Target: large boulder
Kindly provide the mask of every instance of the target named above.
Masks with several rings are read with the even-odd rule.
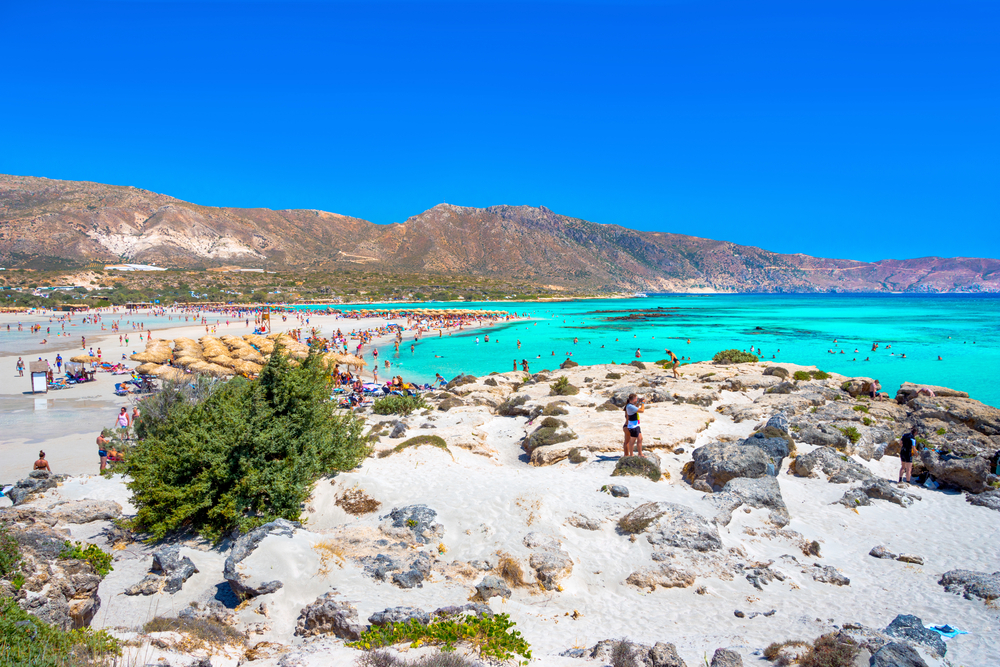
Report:
[[[74,524],[82,524],[97,521],[108,521],[119,517],[122,512],[122,505],[112,500],[75,500],[57,504],[49,508],[49,512],[55,516],[62,522]]]
[[[718,520],[724,525],[728,525],[735,510],[744,505],[756,508],[765,508],[770,510],[770,520],[778,526],[786,526],[790,519],[787,507],[783,500],[777,479],[769,476],[758,478],[738,478],[729,481],[719,493],[713,494],[712,501],[720,509]]]
[[[795,458],[794,471],[796,475],[804,477],[816,476],[820,472],[826,475],[829,481],[835,483],[846,483],[852,481],[863,481],[873,477],[872,473],[865,467],[848,456],[828,447],[820,447],[809,453]]]
[[[708,485],[714,488],[723,486],[732,479],[743,477],[756,478],[768,475],[774,466],[763,449],[727,443],[714,443],[697,448],[692,453],[695,477],[704,479]]]
[[[822,566],[818,564],[814,564],[814,569],[811,575],[815,581],[840,586],[846,586],[850,585],[850,579],[841,573],[833,566]]]
[[[631,534],[645,534],[649,543],[658,546],[669,546],[677,548],[704,552],[720,550],[723,546],[716,525],[693,510],[685,506],[666,502],[650,502],[641,505],[620,519],[618,525],[621,532]]]
[[[920,396],[922,391],[925,397],[929,397],[926,392],[932,392],[934,397],[947,398],[969,398],[968,393],[944,387],[931,385],[925,385],[908,382],[903,382],[897,392],[895,399],[898,403],[905,403]]]
[[[903,507],[909,507],[915,500],[921,500],[920,496],[903,491],[885,479],[879,478],[873,478],[865,481],[858,487],[847,491],[838,503],[850,508],[870,505],[870,499],[886,500]]]
[[[358,640],[365,628],[359,623],[357,610],[348,602],[334,600],[334,591],[330,591],[317,598],[315,602],[303,608],[297,620],[295,635],[305,637],[329,634],[348,640]]]
[[[48,471],[38,470],[34,470],[30,472],[28,477],[18,481],[13,489],[7,492],[7,496],[11,501],[14,506],[21,505],[31,499],[35,494],[43,492],[50,489],[56,488],[63,477],[54,475]]]
[[[973,505],[986,507],[1000,512],[1000,489],[993,489],[980,494],[966,493],[966,501]]]
[[[872,667],[928,667],[927,663],[922,659],[915,649],[906,643],[898,642],[891,642],[877,650],[868,663]]]
[[[486,575],[476,586],[477,598],[487,603],[492,597],[500,597],[505,599],[509,599],[512,593],[510,588],[502,578],[494,575]]]
[[[657,565],[643,567],[631,573],[626,579],[626,583],[633,586],[654,590],[658,587],[667,588],[684,588],[692,586],[695,581],[695,576],[681,567],[668,562],[663,562]]]
[[[715,651],[709,667],[743,667],[744,664],[742,658],[737,652],[730,649],[719,648]]]
[[[560,582],[571,574],[573,567],[573,563],[568,553],[563,550],[561,540],[553,536],[540,533],[532,532],[525,536],[522,543],[528,548],[533,550],[529,558],[529,567],[535,571],[537,581],[546,590],[557,590],[560,586]]]
[[[384,626],[390,624],[405,624],[413,620],[421,624],[426,625],[430,622],[430,614],[416,607],[404,606],[388,608],[371,615],[368,620],[371,625],[378,626]]]
[[[223,575],[228,582],[234,594],[241,599],[247,599],[274,592],[282,587],[283,583],[279,580],[261,581],[245,572],[238,566],[254,552],[265,538],[272,536],[290,538],[294,535],[296,529],[301,528],[301,523],[278,519],[261,526],[238,538],[225,562]]]
[[[444,533],[444,527],[435,521],[437,514],[434,510],[423,504],[400,507],[392,509],[390,513],[381,518],[380,531],[392,537],[422,544],[428,544],[431,540],[443,537]]]
[[[936,657],[943,657],[947,651],[947,647],[940,634],[925,627],[921,619],[913,615],[896,615],[894,620],[886,627],[885,634],[903,640],[911,644],[919,644],[925,647]]]
[[[925,449],[920,451],[920,458],[924,467],[936,481],[956,486],[966,491],[980,493],[991,488],[988,484],[990,478],[989,459],[985,456],[977,456],[970,458],[963,458],[940,454],[933,450]]]
[[[589,652],[589,657],[602,665],[615,664],[613,657],[617,649],[619,653],[627,652],[631,658],[630,662],[637,667],[688,667],[683,659],[678,655],[674,643],[657,642],[651,647],[647,645],[627,640],[613,640],[609,639],[598,642]],[[588,652],[582,652],[581,657],[588,657]]]
[[[959,594],[970,600],[977,597],[987,602],[1000,598],[1000,571],[991,573],[980,572],[958,569],[949,571],[943,574],[938,583],[944,587],[946,591]]]
[[[826,447],[843,450],[849,447],[850,442],[846,436],[838,430],[827,424],[821,424],[817,425],[808,425],[800,428],[796,435],[796,439],[801,442],[819,447]]]
[[[1000,409],[996,408],[968,398],[946,397],[929,397],[919,396],[909,401],[909,405],[914,411],[911,417],[915,420],[937,419],[947,423],[962,424],[980,433],[990,436],[1000,435]]]
[[[522,449],[530,455],[537,448],[575,440],[578,436],[568,427],[566,423],[553,417],[547,417],[538,428],[526,437],[522,444]]]
[[[190,558],[180,556],[180,545],[167,545],[159,548],[153,552],[152,573],[148,574],[138,583],[125,590],[125,595],[151,595],[162,591],[173,594],[181,590],[184,582],[199,571]]]
[[[794,446],[792,439],[778,430],[771,427],[767,427],[742,441],[741,446],[750,446],[760,448],[768,457],[770,465],[767,472],[772,475],[778,474],[783,460],[790,454]]]

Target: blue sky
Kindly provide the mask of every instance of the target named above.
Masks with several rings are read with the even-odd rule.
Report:
[[[597,222],[729,240],[779,251],[868,260],[925,256],[1000,256],[1000,4],[992,0],[877,2],[852,0],[477,3],[369,2],[0,2],[0,56],[6,67],[0,85],[0,172],[133,185],[203,204],[324,209],[383,223],[403,220],[443,201],[460,205],[529,204]]]

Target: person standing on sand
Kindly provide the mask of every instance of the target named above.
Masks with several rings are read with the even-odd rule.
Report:
[[[130,422],[126,407],[122,407],[117,417],[116,422],[116,426],[121,430],[124,438],[130,423]]]
[[[914,451],[918,449],[919,445],[916,440],[919,431],[918,427],[914,426],[909,433],[904,434],[900,439],[901,446],[900,451],[901,468],[900,469],[898,483],[902,483],[904,474],[905,474],[907,483],[912,483],[912,458]]]
[[[666,350],[666,352],[669,356],[671,363],[671,367],[674,379],[678,379],[679,377],[677,370],[679,364],[677,356],[669,349]]]
[[[33,470],[43,470],[51,473],[50,467],[45,457],[46,456],[44,451],[39,451],[39,459],[34,462],[33,466]]]
[[[20,356],[16,363],[16,369],[19,374],[19,377],[23,377],[25,365],[22,358]]]
[[[626,420],[623,429],[625,438],[624,445],[624,456],[633,456],[632,442],[635,442],[639,456],[642,456],[642,435],[641,433],[639,413],[644,412],[644,403],[640,402],[637,395],[633,393],[629,395],[624,411]]]
[[[96,440],[100,462],[100,472],[103,473],[107,465],[107,456],[108,458],[107,446],[111,441],[107,438],[105,438],[102,431],[98,436]]]

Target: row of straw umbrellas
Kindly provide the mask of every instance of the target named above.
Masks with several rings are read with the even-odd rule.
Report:
[[[273,353],[277,345],[281,345],[286,355],[293,360],[305,359],[309,353],[309,347],[284,333],[265,335],[253,334],[242,336],[224,335],[220,337],[204,336],[197,341],[183,337],[170,340],[159,339],[148,340],[145,351],[131,355],[130,359],[143,363],[135,369],[138,373],[175,381],[182,381],[188,378],[188,372],[220,378],[225,378],[240,375],[247,377],[257,375]],[[323,355],[324,362],[329,366],[340,364],[359,368],[365,366],[364,360],[355,355],[331,352]]]
[[[389,313],[426,316],[459,316],[466,315],[489,316],[499,316],[508,314],[508,311],[496,310],[451,309],[422,309],[388,310],[380,310],[376,309],[370,310],[365,309],[356,311],[353,311],[361,314]]]

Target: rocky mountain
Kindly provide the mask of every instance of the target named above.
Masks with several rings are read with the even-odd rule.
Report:
[[[677,234],[639,231],[567,217],[543,207],[516,206],[466,207],[441,204],[399,223],[380,225],[356,218],[315,210],[273,210],[202,206],[133,187],[0,175],[0,263],[9,267],[70,268],[94,262],[131,261],[185,269],[223,265],[320,270],[365,266],[390,271],[459,274],[525,279],[548,285],[593,290],[689,291],[693,290],[793,292],[831,291],[1000,292],[1000,259],[930,258],[865,262],[773,253],[759,248]]]

